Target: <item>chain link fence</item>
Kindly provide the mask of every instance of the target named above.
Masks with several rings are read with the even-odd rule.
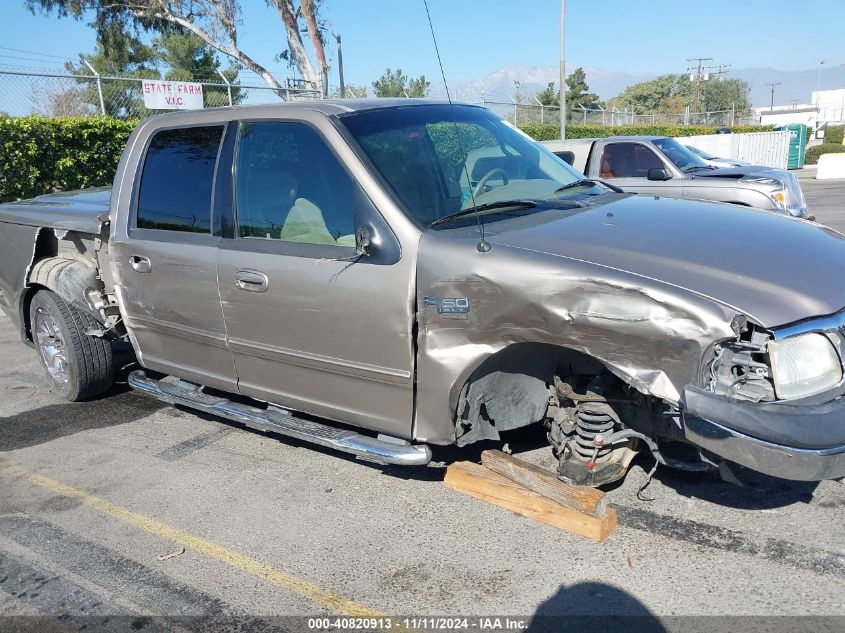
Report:
[[[125,119],[145,117],[163,111],[147,109],[144,105],[142,78],[81,75],[44,71],[0,69],[0,113],[15,116],[38,114],[49,116],[95,116],[103,114]],[[632,109],[594,109],[576,108],[568,113],[567,122],[573,124],[626,125],[670,124],[675,125],[700,124],[725,126],[758,123],[758,119],[740,115],[732,110],[694,113],[637,113]],[[322,91],[299,80],[287,80],[281,90],[257,83],[229,83],[221,76],[220,81],[195,81],[203,87],[204,107],[274,103],[284,100],[319,99]],[[481,104],[514,123],[559,123],[560,107],[509,101],[482,99]]]
[[[95,116],[104,114],[120,118],[138,118],[162,112],[148,109],[144,105],[142,78],[136,78],[62,74],[43,72],[0,70],[0,113],[15,116],[34,114],[50,116]],[[276,103],[282,100],[320,99],[320,91],[289,80],[280,91],[265,85],[234,83],[224,83],[222,76],[220,82],[199,81],[203,88],[204,107],[253,104]]]
[[[755,124],[760,123],[756,117],[742,116],[734,110],[703,112],[666,113],[660,112],[638,113],[632,108],[623,109],[607,108],[590,109],[581,107],[573,109],[567,113],[567,124],[598,125],[708,125],[725,126]],[[540,123],[558,124],[560,120],[560,108],[556,106],[499,101],[482,100],[481,104],[515,124]]]

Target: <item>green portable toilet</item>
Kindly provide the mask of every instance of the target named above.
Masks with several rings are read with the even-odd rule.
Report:
[[[793,123],[782,126],[776,127],[774,131],[788,131],[790,134],[789,141],[788,162],[787,169],[796,169],[803,168],[805,163],[805,154],[807,142],[807,126],[799,123]]]

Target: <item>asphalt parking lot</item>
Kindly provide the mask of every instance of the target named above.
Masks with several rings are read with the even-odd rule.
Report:
[[[652,462],[642,457],[624,482],[607,492],[619,515],[619,526],[607,542],[596,544],[446,489],[441,468],[388,469],[295,442],[278,439],[176,409],[117,385],[109,395],[93,402],[65,404],[44,388],[34,352],[22,345],[8,318],[0,315],[0,630],[100,630],[212,630],[216,628],[308,630],[308,620],[258,619],[275,616],[365,616],[554,615],[717,616],[845,615],[845,485],[836,482],[794,483],[741,472],[742,487],[709,476],[659,470],[644,502],[635,495]],[[811,209],[820,222],[845,231],[845,181],[821,183],[807,179],[809,171],[800,175]],[[507,438],[513,451],[539,463],[550,459],[541,433],[523,432]],[[436,450],[435,459],[446,462],[460,456],[455,450]],[[677,619],[664,622],[688,631],[697,620]],[[758,617],[732,624],[734,630],[753,630]]]
[[[845,180],[834,179],[830,180],[815,180],[816,168],[813,166],[793,172],[797,175],[803,191],[811,214],[816,216],[817,220],[845,234]]]

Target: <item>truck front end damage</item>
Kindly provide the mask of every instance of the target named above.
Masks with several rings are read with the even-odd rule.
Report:
[[[598,271],[593,264],[569,259],[563,268],[555,258],[535,257],[495,244],[496,257],[478,256],[476,249],[458,248],[424,237],[419,265],[418,402],[415,437],[426,442],[467,444],[484,439],[497,439],[502,431],[538,423],[546,425],[549,440],[560,461],[561,477],[596,486],[623,477],[636,451],[654,438],[683,442],[682,421],[678,405],[684,385],[704,384],[702,359],[713,341],[732,337],[731,321],[736,314],[717,303],[653,283],[615,269]],[[460,318],[442,312],[433,297],[459,299],[469,307]],[[440,271],[444,262],[468,274],[444,276]],[[454,425],[444,432],[443,418],[454,420]],[[439,394],[450,393],[448,404]]]
[[[843,343],[845,339],[845,310],[832,315],[766,331],[748,324],[738,338],[716,347],[714,357],[709,365],[711,379],[704,388],[688,384],[684,390],[681,403],[685,438],[713,454],[763,473],[788,479],[812,481],[845,478],[845,388]]]
[[[668,282],[584,260],[512,247],[491,236],[492,251],[480,254],[466,239],[444,240],[423,235],[418,268],[418,402],[415,437],[423,442],[464,444],[499,437],[503,431],[535,424],[542,425],[559,463],[558,474],[564,480],[583,485],[603,485],[623,477],[637,452],[648,450],[661,465],[690,470],[718,470],[729,480],[732,462],[781,478],[815,480],[845,477],[845,381],[842,366],[845,331],[845,311],[827,319],[804,321],[796,326],[769,329],[734,305]],[[441,307],[458,303],[463,307],[459,314]],[[444,431],[443,418],[454,420]]]

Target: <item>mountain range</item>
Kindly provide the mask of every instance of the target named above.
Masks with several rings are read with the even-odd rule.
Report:
[[[822,90],[838,88],[845,88],[845,66],[822,66],[820,77],[818,68],[796,71],[784,71],[772,68],[730,69],[726,77],[742,79],[749,83],[752,106],[768,106],[771,98],[769,83],[780,83],[775,88],[775,105],[790,105],[795,99],[800,104],[811,104],[811,94],[819,84]],[[531,102],[533,95],[542,90],[551,82],[558,83],[559,71],[557,66],[528,66],[506,65],[477,80],[449,85],[452,97],[456,100],[467,102],[493,102],[510,103],[518,89],[522,102]],[[603,100],[616,96],[628,86],[655,78],[656,74],[637,75],[584,66],[588,87]],[[442,82],[432,82],[431,95],[435,97],[445,97],[445,90]],[[566,69],[568,75],[575,67]]]

